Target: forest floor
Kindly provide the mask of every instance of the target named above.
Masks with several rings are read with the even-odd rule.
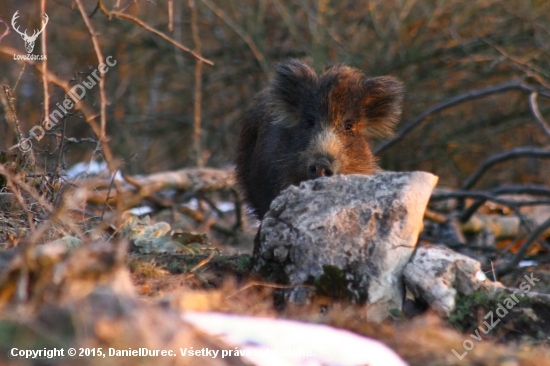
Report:
[[[494,315],[504,298],[491,299],[482,293],[457,298],[457,307],[449,319],[444,319],[429,310],[409,319],[399,312],[392,319],[380,324],[367,323],[365,307],[316,296],[309,305],[276,306],[275,300],[279,285],[265,282],[255,278],[249,273],[254,225],[248,225],[250,230],[236,237],[210,233],[210,244],[190,246],[185,250],[170,253],[144,254],[139,239],[129,239],[121,254],[115,254],[117,245],[110,249],[92,249],[87,253],[84,245],[63,256],[54,256],[53,262],[66,262],[64,268],[70,268],[73,261],[87,270],[65,276],[61,286],[52,291],[55,282],[51,265],[40,263],[34,266],[25,261],[26,245],[4,245],[0,251],[0,341],[12,342],[14,334],[27,334],[29,330],[41,329],[41,335],[60,334],[41,323],[40,315],[44,308],[65,304],[63,292],[73,285],[81,287],[84,281],[90,289],[102,286],[108,278],[115,278],[120,271],[128,273],[137,302],[178,311],[206,311],[255,316],[285,318],[342,328],[379,340],[394,350],[411,365],[550,365],[550,307],[522,299],[511,311],[501,318]],[[550,264],[538,263],[536,267],[523,267],[499,279],[506,287],[517,287],[528,275],[537,280],[531,291],[550,294]],[[30,270],[29,280],[23,284],[28,288],[27,296],[21,297],[21,277]],[[8,232],[19,223],[3,221],[1,232]],[[167,217],[160,215],[146,222],[152,227]],[[171,227],[189,228],[184,222],[175,218]],[[21,303],[34,303],[25,307],[26,320],[21,321]],[[70,332],[62,336],[69,338],[79,336]],[[155,332],[154,325],[148,325],[146,331]],[[493,322],[488,332],[484,332],[489,322]],[[6,236],[2,242],[10,244],[10,239]],[[126,345],[134,346],[130,339]]]

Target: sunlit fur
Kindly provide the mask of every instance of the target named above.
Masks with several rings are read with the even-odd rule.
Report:
[[[289,60],[275,65],[274,75],[267,88],[258,95],[243,119],[236,157],[237,178],[245,199],[258,218],[262,219],[271,202],[284,188],[308,179],[308,167],[317,159],[322,158],[328,160],[335,174],[370,174],[380,171],[369,145],[369,138],[374,135],[390,134],[400,117],[403,90],[402,83],[392,77],[366,78],[359,70],[344,66],[334,66],[319,76],[308,66],[297,60]]]

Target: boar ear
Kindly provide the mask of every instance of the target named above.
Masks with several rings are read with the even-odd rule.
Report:
[[[400,119],[402,111],[402,103],[404,90],[403,83],[393,77],[385,76],[366,79],[363,84],[364,89],[363,108],[368,128],[377,134],[384,135],[388,135],[393,133],[393,129]]]
[[[310,92],[313,91],[318,79],[315,71],[301,61],[295,59],[291,59],[276,64],[274,68],[274,75],[270,85],[271,101],[277,110],[276,112],[281,114],[280,118],[276,118],[276,120],[285,119],[289,121],[297,121],[296,114],[299,106],[305,99],[310,98]]]

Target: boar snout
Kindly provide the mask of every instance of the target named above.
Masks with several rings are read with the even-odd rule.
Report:
[[[308,167],[308,179],[315,179],[321,177],[329,177],[334,174],[334,170],[332,164],[325,158],[318,158],[311,163]]]

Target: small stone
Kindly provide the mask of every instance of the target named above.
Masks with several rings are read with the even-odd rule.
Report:
[[[481,270],[481,264],[476,260],[446,248],[429,246],[419,248],[414,257],[404,270],[404,277],[407,288],[417,298],[421,298],[442,316],[448,317],[454,309],[457,294],[470,295],[477,290],[488,280]]]

